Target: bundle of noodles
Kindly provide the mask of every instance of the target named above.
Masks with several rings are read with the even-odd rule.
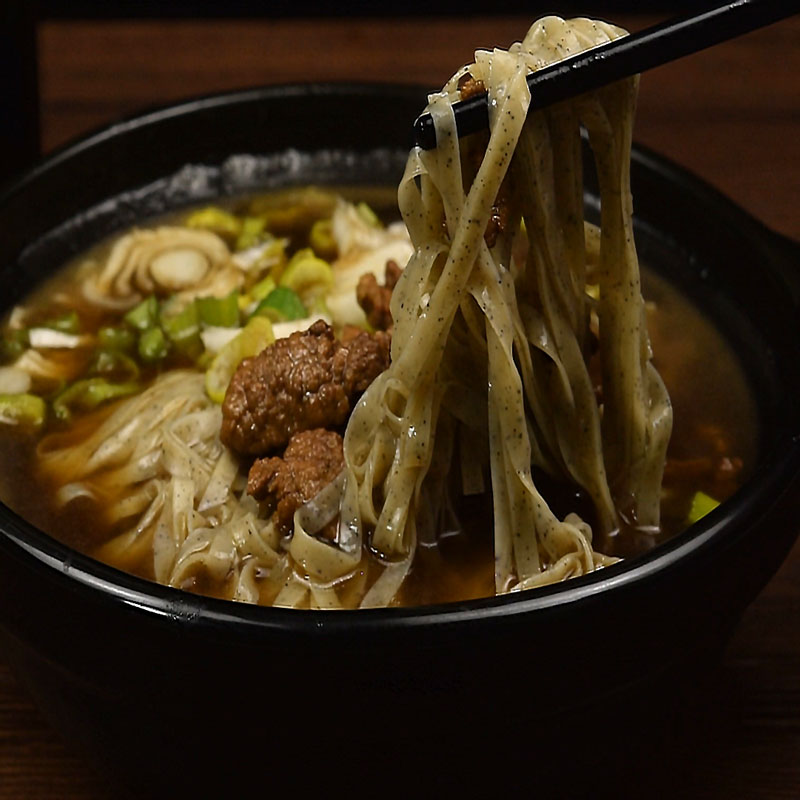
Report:
[[[160,377],[142,394],[120,402],[98,427],[86,426],[92,433],[76,441],[56,433],[42,439],[39,449],[40,470],[58,485],[57,502],[65,505],[82,497],[91,498],[106,516],[105,523],[122,531],[98,550],[97,557],[133,571],[151,573],[160,583],[207,592],[212,586],[217,595],[252,602],[270,602],[280,591],[287,569],[287,557],[278,553],[279,535],[271,523],[258,518],[257,503],[244,493],[244,480],[231,453],[219,442],[220,408],[205,395],[203,374],[176,370]]]
[[[332,584],[357,567],[362,537],[387,567],[361,605],[390,604],[407,572],[416,544],[437,526],[431,516],[441,513],[442,480],[437,465],[459,451],[464,493],[482,492],[485,473],[490,472],[494,512],[495,584],[497,594],[553,582],[589,572],[614,560],[599,553],[592,542],[614,534],[621,518],[642,529],[658,525],[660,485],[671,426],[671,407],[664,385],[652,364],[632,231],[629,165],[637,79],[620,82],[541,111],[527,113],[530,97],[525,77],[531,71],[624,34],[621,29],[592,20],[546,17],[534,24],[523,41],[506,51],[476,52],[476,63],[459,71],[429,103],[439,146],[433,151],[412,150],[399,192],[400,208],[416,249],[391,299],[394,327],[391,367],[372,384],[351,416],[344,441],[346,465],[338,539],[334,547],[306,530],[299,515],[291,552],[309,575]],[[490,133],[458,141],[452,107],[468,74],[489,91]],[[594,504],[594,529],[574,512],[559,520],[537,488],[531,468],[582,488]],[[580,125],[586,129],[597,166],[601,199],[600,252],[589,276],[587,250],[597,245],[597,230],[584,222]],[[595,334],[599,340],[599,402],[589,364]],[[493,216],[503,221],[497,238],[486,235]],[[596,303],[586,291],[589,279],[596,287]]]

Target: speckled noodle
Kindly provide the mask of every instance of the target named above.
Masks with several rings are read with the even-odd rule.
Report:
[[[357,565],[363,528],[374,529],[370,545],[387,560],[387,569],[360,604],[389,604],[409,567],[415,548],[439,528],[434,517],[447,511],[442,469],[457,444],[466,493],[483,490],[482,456],[490,466],[494,508],[495,586],[498,594],[583,575],[613,560],[593,549],[593,530],[574,513],[559,521],[532,480],[531,464],[576,483],[591,496],[603,535],[615,530],[620,512],[644,526],[658,526],[660,485],[671,426],[671,408],[665,387],[652,365],[632,232],[629,163],[637,80],[629,80],[526,117],[529,95],[524,75],[530,70],[624,34],[619,28],[585,19],[547,17],[534,24],[523,41],[505,51],[477,52],[475,63],[459,71],[429,103],[439,143],[435,152],[412,151],[399,193],[401,210],[416,249],[391,300],[395,326],[391,368],[375,381],[351,416],[345,440],[347,467],[338,548],[296,532],[292,552],[324,581],[346,576]],[[458,142],[452,110],[460,79],[468,72],[489,90],[491,136]],[[600,179],[602,214],[600,232],[583,222],[580,124],[587,128]],[[483,236],[500,190],[511,196],[511,223],[490,249]],[[598,406],[586,359],[590,327],[597,325],[602,365],[602,407]],[[477,165],[471,185],[463,185],[469,162]],[[596,301],[587,294],[586,283],[597,285]]]
[[[260,595],[254,575],[261,570],[266,580],[280,586],[288,567],[279,554],[279,535],[271,521],[259,519],[257,502],[241,492],[243,480],[233,455],[219,442],[220,410],[207,396],[202,373],[178,370],[165,373],[143,392],[117,407],[106,421],[80,442],[60,446],[58,435],[44,438],[39,446],[40,468],[56,480],[69,476],[70,482],[59,487],[57,500],[64,505],[81,493],[113,509],[111,521],[132,518],[136,521],[124,533],[109,540],[96,552],[99,558],[131,570],[140,559],[152,560],[155,580],[180,588],[187,576],[198,570],[225,587],[230,598],[256,603]]]

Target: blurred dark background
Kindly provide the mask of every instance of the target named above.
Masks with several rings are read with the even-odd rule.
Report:
[[[276,16],[329,16],[366,15],[370,16],[391,15],[452,15],[457,13],[484,14],[533,14],[550,12],[557,7],[559,13],[591,13],[600,8],[621,12],[671,11],[678,9],[690,10],[713,4],[689,0],[593,0],[559,2],[550,2],[515,0],[499,0],[490,4],[473,0],[454,2],[411,0],[351,0],[335,3],[310,0],[300,3],[288,0],[153,0],[23,0],[10,0],[11,4],[30,8],[40,16],[91,17],[143,16],[242,16],[253,17]]]
[[[65,120],[63,129],[53,130],[48,115],[50,76],[43,61],[53,47],[61,58],[73,57],[82,63],[91,56],[85,32],[105,28],[109,45],[120,46],[119,24],[127,22],[137,48],[142,45],[135,31],[171,30],[184,33],[183,64],[193,54],[198,61],[217,57],[222,72],[230,71],[230,57],[226,57],[205,35],[194,45],[185,41],[186,22],[207,29],[209,25],[227,27],[247,20],[262,28],[272,23],[302,29],[304,20],[328,21],[331,26],[340,28],[360,18],[395,19],[405,23],[455,16],[463,20],[522,16],[530,20],[549,12],[565,16],[585,15],[616,19],[621,14],[667,16],[688,12],[705,5],[687,0],[634,0],[611,2],[524,2],[513,0],[488,4],[465,0],[455,3],[415,0],[390,0],[332,3],[315,0],[256,2],[249,0],[121,0],[105,2],[98,0],[3,0],[0,15],[0,180],[41,154],[84,130]],[[142,105],[174,100],[177,95],[157,79],[151,97],[119,97],[118,108],[99,109],[88,115],[99,125]],[[84,90],[76,97],[62,96],[60,102],[72,102],[76,108],[88,102],[87,92],[96,79],[87,60],[83,70]],[[216,80],[207,85],[189,81],[186,94],[231,88],[247,82],[244,77],[232,83]],[[397,79],[427,80],[413,64],[396,63]],[[314,48],[320,60],[326,59],[325,38],[297,43]],[[332,77],[388,79],[388,75],[342,75],[341,69]],[[151,37],[150,47],[154,59],[160,59],[157,37]],[[83,21],[83,37],[73,38],[68,33]],[[98,52],[96,71],[104,70],[104,57]],[[356,41],[357,46],[380,47],[380,43]],[[427,56],[412,48],[412,61]],[[270,82],[260,75],[249,83]],[[66,35],[59,41],[54,30]],[[201,53],[202,44],[212,49]],[[97,42],[101,49],[104,43],[101,36]]]

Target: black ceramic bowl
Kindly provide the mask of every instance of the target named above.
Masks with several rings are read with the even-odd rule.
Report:
[[[0,507],[0,630],[2,651],[57,729],[92,753],[97,763],[143,796],[194,791],[201,797],[243,785],[269,790],[288,783],[304,789],[352,784],[391,795],[403,784],[418,790],[432,766],[442,786],[469,785],[481,774],[496,778],[498,787],[573,784],[583,776],[595,783],[653,752],[681,689],[718,653],[743,611],[777,568],[796,536],[800,419],[799,263],[796,246],[774,235],[705,185],[650,153],[637,149],[632,170],[639,253],[655,269],[669,276],[705,310],[739,353],[758,400],[760,455],[746,487],[688,531],[648,554],[567,584],[513,596],[434,607],[332,613],[249,607],[190,595],[131,577],[72,551]],[[425,102],[422,90],[392,86],[304,86],[255,90],[191,102],[125,122],[70,146],[23,175],[0,196],[0,264],[6,306],[73,255],[108,233],[152,214],[230,193],[291,183],[373,184],[398,182],[410,140],[411,123]]]

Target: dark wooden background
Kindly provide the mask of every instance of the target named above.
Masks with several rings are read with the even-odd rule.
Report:
[[[313,80],[370,80],[412,82],[438,87],[478,46],[505,45],[524,34],[531,17],[401,18],[385,17],[368,19],[174,20],[51,20],[38,25],[42,145],[47,152],[86,130],[146,107],[196,94],[260,84]],[[636,138],[701,175],[775,230],[800,240],[800,21],[797,17],[650,73],[643,78]],[[751,607],[695,708],[687,710],[686,763],[674,764],[675,781],[667,796],[687,798],[800,798],[800,549],[797,545],[780,572]],[[71,748],[50,730],[8,669],[0,663],[0,800],[102,800],[116,795]],[[657,18],[625,14],[615,19],[633,31],[653,22]],[[642,797],[660,796],[657,786],[645,788]]]

